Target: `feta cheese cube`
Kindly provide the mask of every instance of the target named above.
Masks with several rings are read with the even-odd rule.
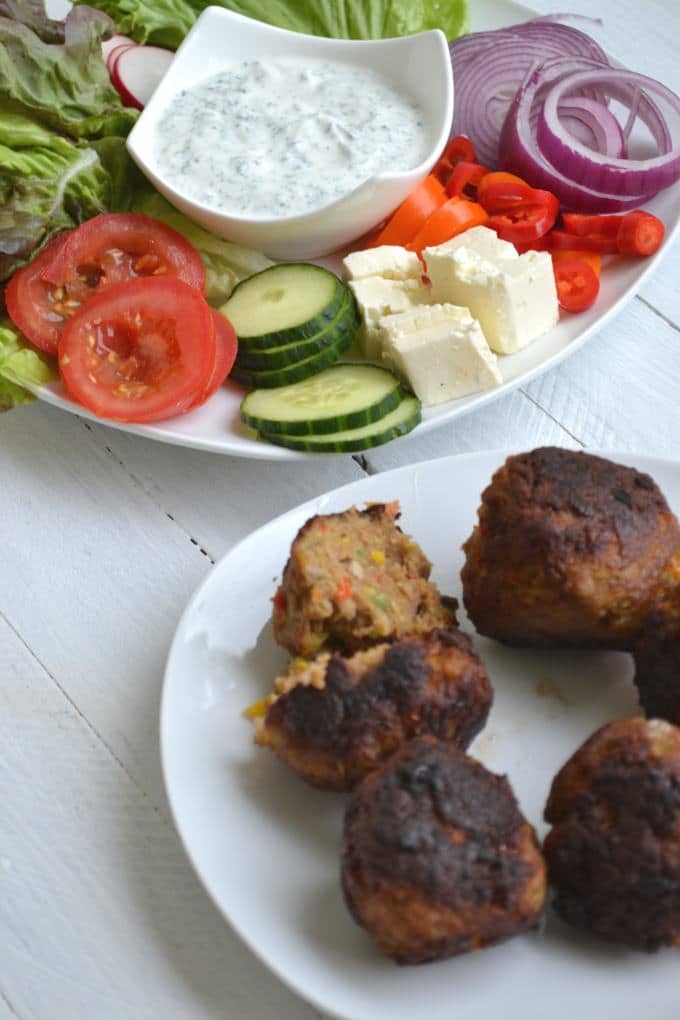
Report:
[[[349,253],[343,261],[345,280],[357,280],[372,276],[376,276],[391,280],[403,280],[422,277],[423,267],[418,255],[399,246],[386,245],[375,248]]]
[[[499,259],[517,259],[519,255],[514,245],[506,241],[499,239],[495,231],[483,226],[478,226],[463,232],[441,245],[423,250],[423,255],[429,270],[429,259],[445,258],[452,252],[461,247],[469,248],[484,258],[494,262]]]
[[[431,406],[492,387],[502,382],[495,355],[491,352],[479,325],[472,317],[467,309],[447,304],[439,304],[416,308],[382,318],[379,328],[384,360],[397,372],[425,406]]]
[[[430,298],[429,290],[419,275],[417,279],[393,280],[375,276],[348,282],[357,302],[361,314],[362,322],[357,339],[362,356],[368,360],[381,362],[379,324],[381,317],[407,310],[418,304],[429,302]]]
[[[432,285],[431,300],[435,302],[447,302],[467,307],[480,324],[491,349],[497,353],[510,354],[522,349],[557,323],[559,311],[551,258],[548,252],[528,252],[520,256],[487,258],[471,247],[461,244],[442,253],[440,248],[426,250],[427,270]]]

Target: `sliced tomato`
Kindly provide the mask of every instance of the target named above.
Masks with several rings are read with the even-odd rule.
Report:
[[[216,356],[213,371],[204,388],[191,406],[192,408],[200,406],[208,400],[219,388],[224,383],[232,368],[236,357],[238,345],[237,335],[231,323],[226,316],[216,310],[212,310],[215,328]]]
[[[15,326],[37,347],[48,354],[56,355],[58,338],[64,323],[69,316],[63,302],[64,295],[57,288],[45,283],[41,274],[63,247],[67,237],[66,233],[57,236],[26,266],[14,273],[6,286],[5,299],[8,313]]]
[[[446,193],[442,184],[434,175],[430,174],[422,180],[391,216],[382,230],[373,240],[371,247],[386,245],[404,245],[413,239],[420,228],[436,209],[446,201]]]
[[[59,366],[63,382],[72,397],[95,414],[119,421],[149,422],[183,413],[205,392],[215,369],[216,354],[215,323],[212,311],[198,290],[171,276],[128,281],[112,286],[90,298],[64,326],[58,345]]]
[[[664,224],[654,215],[641,210],[635,210],[623,215],[616,236],[617,249],[620,253],[626,255],[649,256],[657,251],[663,242],[665,234]]]
[[[569,260],[565,259],[553,263],[558,300],[561,307],[570,312],[580,312],[591,306],[595,301],[599,291],[599,280],[592,267],[585,261],[578,259]]]
[[[70,233],[63,247],[44,270],[43,276],[47,283],[63,288],[67,299],[77,307],[94,294],[102,292],[108,287],[131,279],[159,277],[171,277],[180,279],[202,293],[205,286],[205,270],[200,255],[184,237],[166,224],[145,215],[134,213],[109,213],[92,218]]]
[[[414,238],[406,247],[410,250],[420,253],[424,248],[439,245],[468,229],[486,223],[489,217],[479,204],[456,197],[450,199],[437,209],[423,225]]]

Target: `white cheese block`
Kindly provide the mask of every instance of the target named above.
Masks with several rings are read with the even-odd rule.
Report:
[[[463,247],[470,248],[484,258],[494,262],[500,259],[517,259],[519,255],[515,247],[509,242],[499,239],[495,231],[483,226],[477,226],[461,233],[450,240],[436,247],[426,248],[422,253],[429,270],[430,261],[445,258],[458,248]]]
[[[383,358],[399,375],[425,406],[431,406],[498,385],[502,382],[495,355],[490,350],[478,322],[474,320],[467,309],[447,304],[421,307],[384,317],[380,324],[380,329]]]
[[[522,349],[557,323],[559,311],[551,257],[548,252],[530,252],[514,258],[501,257],[485,258],[472,248],[462,244],[443,255],[434,249],[428,249],[427,270],[432,286],[431,301],[464,305],[479,322],[491,349],[497,353],[510,354]]]
[[[363,279],[367,277],[376,276],[391,280],[402,280],[420,278],[423,273],[423,266],[417,254],[399,246],[386,245],[375,248],[350,253],[343,259],[344,276],[347,281]]]
[[[417,305],[429,302],[430,298],[429,290],[419,275],[418,279],[391,280],[376,276],[349,282],[350,287],[357,301],[361,316],[362,322],[357,339],[362,356],[368,360],[380,363],[381,357],[379,326],[380,320],[385,316],[405,311]]]

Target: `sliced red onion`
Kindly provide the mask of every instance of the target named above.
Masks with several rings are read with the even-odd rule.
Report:
[[[618,158],[625,157],[626,153],[624,134],[620,124],[607,106],[602,103],[584,96],[563,97],[559,104],[558,111],[561,125],[575,138],[589,149]]]
[[[574,209],[582,212],[611,213],[641,205],[652,195],[647,191],[635,194],[630,193],[625,197],[604,193],[561,173],[548,161],[538,146],[535,127],[532,128],[531,113],[536,94],[546,84],[546,68],[536,68],[527,77],[517,94],[505,120],[500,139],[501,168],[514,172],[534,186],[553,192],[567,209]]]
[[[551,164],[566,177],[587,182],[596,191],[625,197],[633,193],[654,194],[673,183],[680,177],[680,145],[674,149],[665,149],[664,142],[658,135],[658,116],[653,115],[642,97],[651,92],[661,97],[675,121],[673,134],[680,140],[680,97],[654,79],[625,69],[608,68],[570,73],[555,82],[546,95],[538,118],[536,138],[539,149]],[[651,158],[635,160],[597,153],[585,146],[566,131],[561,123],[559,109],[564,96],[593,84],[609,87],[610,93],[623,102],[630,91],[622,90],[621,86],[632,86],[638,91],[626,105],[635,104],[637,115],[651,131],[657,146],[657,154]]]
[[[609,66],[606,56],[597,43],[581,31],[548,18],[537,18],[510,28],[464,35],[449,44],[454,74],[455,102],[452,135],[464,134],[473,139],[479,161],[485,165],[494,166],[498,165],[498,139],[508,110],[520,86],[531,68],[551,58],[569,56],[593,62],[594,66]],[[595,90],[588,93],[592,99],[604,101],[604,94]]]

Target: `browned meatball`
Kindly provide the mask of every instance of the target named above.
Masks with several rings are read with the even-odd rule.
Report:
[[[508,781],[450,745],[426,736],[405,745],[385,766],[369,775],[356,789],[345,816],[342,859],[342,884],[347,904],[356,921],[368,931],[385,954],[402,964],[422,963],[480,949],[535,926],[543,908],[546,891],[545,865],[533,830],[521,814]]]
[[[271,703],[255,734],[257,742],[274,750],[278,756],[313,786],[331,790],[347,790],[378,766],[404,742],[426,732],[465,749],[486,723],[493,696],[486,670],[467,637],[458,631],[435,630],[428,635],[404,639],[391,645],[382,644],[345,658],[337,654],[322,653],[314,661],[295,660],[288,673],[276,681],[277,698]]]
[[[665,719],[676,724],[680,724],[680,558],[675,558],[670,565],[674,568],[668,571],[667,584],[663,586],[633,650],[635,665],[635,680],[641,705],[648,717]]]
[[[434,583],[429,581],[431,565],[417,544],[398,527],[399,507],[393,504],[374,504],[362,512],[353,507],[342,513],[313,517],[302,527],[293,543],[280,586],[274,598],[273,623],[275,640],[293,654],[310,657],[325,647],[351,652],[384,641],[392,641],[408,634],[425,633],[434,628],[455,626],[455,602],[443,599]]]
[[[543,448],[509,458],[496,473],[482,497],[478,525],[465,545],[466,560],[462,573],[465,608],[479,632],[512,645],[530,647],[586,647],[629,650],[649,610],[661,572],[680,545],[680,527],[658,487],[648,475],[589,454],[554,448]]]
[[[544,817],[554,826],[544,842],[550,883],[555,889],[554,909],[567,922],[633,948],[651,951],[665,945],[680,945],[680,730],[665,721],[636,718],[612,723],[598,730],[570,759],[554,779]]]

